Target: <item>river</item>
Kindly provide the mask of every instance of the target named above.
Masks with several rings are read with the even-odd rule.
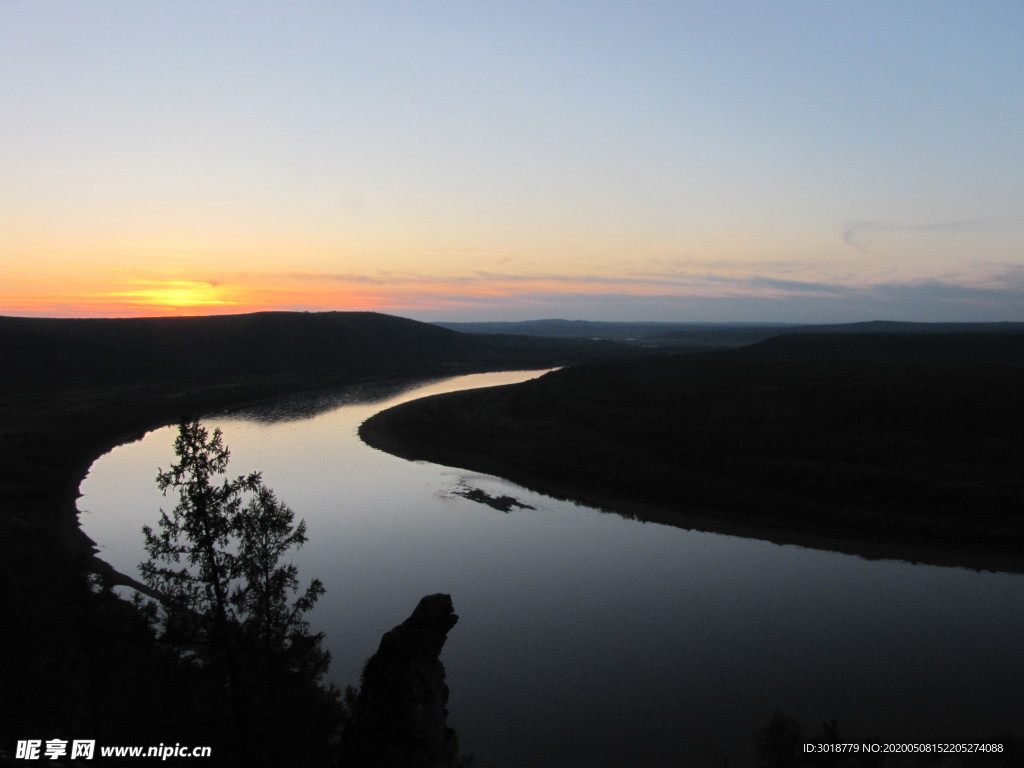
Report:
[[[263,408],[211,416],[203,423],[221,428],[232,453],[230,476],[261,469],[265,481],[308,525],[309,543],[294,556],[304,582],[317,576],[328,589],[310,619],[332,652],[331,679],[341,686],[357,683],[361,667],[384,633],[405,618],[424,594],[450,592],[460,618],[443,652],[451,692],[449,722],[482,768],[654,766],[752,764],[754,732],[778,709],[801,719],[809,742],[822,721],[833,717],[847,739],[968,741],[1009,733],[1024,737],[1024,661],[1024,576],[886,561],[644,523],[540,495],[496,478],[431,464],[405,461],[365,446],[355,433],[362,421],[383,408],[427,394],[522,381],[537,372],[478,374],[387,390],[357,389],[285,400]],[[175,428],[167,426],[99,457],[81,486],[80,523],[109,563],[131,576],[144,556],[141,528],[176,503],[155,489],[156,470],[172,465]],[[470,488],[513,497],[525,505],[503,512],[459,495]]]

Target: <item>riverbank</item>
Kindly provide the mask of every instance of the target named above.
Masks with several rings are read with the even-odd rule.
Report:
[[[188,705],[209,683],[165,652],[136,608],[101,586],[134,583],[97,558],[93,544],[78,527],[78,487],[95,458],[116,445],[139,438],[149,429],[238,403],[257,401],[292,389],[296,383],[279,380],[238,380],[226,382],[187,385],[117,386],[6,393],[0,400],[0,528],[0,600],[12,622],[0,640],[0,737],[5,745],[43,732],[69,739],[73,735],[109,743],[157,743],[168,732],[193,743],[221,744],[215,729],[219,720],[202,706]]]
[[[824,529],[814,530],[787,528],[778,524],[761,524],[725,512],[640,501],[601,490],[595,486],[531,474],[488,452],[446,447],[415,439],[401,429],[404,418],[415,418],[417,402],[398,406],[373,416],[360,427],[359,437],[371,447],[411,461],[423,461],[500,477],[536,492],[642,522],[669,526],[709,533],[756,539],[782,546],[789,545],[853,555],[871,560],[898,560],[929,565],[1009,573],[1024,573],[1024,555],[1009,551],[996,551],[980,546],[917,545],[876,540]]]
[[[1016,573],[1024,572],[1021,539],[1018,404],[1022,375],[1020,368],[871,364],[815,367],[736,364],[723,357],[584,366],[505,389],[451,394],[405,404],[372,417],[359,432],[369,445],[399,456],[497,475],[537,491],[643,521],[884,559]]]
[[[399,406],[372,417],[360,427],[359,435],[368,446],[411,461],[422,461],[499,477],[550,497],[571,502],[646,523],[665,525],[702,532],[762,540],[781,546],[789,545],[853,555],[870,560],[896,560],[929,565],[1008,573],[1024,573],[1024,557],[1011,552],[991,552],[982,547],[956,547],[916,546],[841,535],[824,530],[815,532],[754,523],[736,516],[707,509],[686,508],[644,502],[599,491],[593,487],[540,477],[524,472],[486,453],[450,449],[409,440],[399,436],[401,431],[396,425],[402,417]]]
[[[380,377],[336,377],[313,379],[294,377],[257,377],[184,385],[113,386],[45,393],[19,393],[0,398],[0,418],[4,426],[0,441],[0,498],[4,511],[0,524],[13,530],[35,529],[46,533],[52,544],[74,558],[85,557],[105,575],[114,575],[107,565],[95,559],[95,545],[79,527],[77,503],[80,484],[97,458],[119,445],[141,439],[149,431],[216,412],[251,407],[299,393],[448,376],[478,371],[478,366],[418,368],[406,378]]]
[[[143,587],[102,561],[92,541],[78,527],[79,486],[95,459],[119,444],[142,438],[147,431],[186,419],[226,410],[256,405],[301,392],[395,381],[389,377],[352,379],[263,378],[187,385],[116,386],[45,393],[13,393],[0,399],[0,602],[13,620],[11,628],[0,637],[0,743],[7,744],[36,733],[79,735],[108,743],[157,743],[169,733],[183,742],[220,745],[216,715],[190,702],[209,683],[193,670],[179,669],[158,642],[135,607],[106,590],[112,586]],[[470,371],[447,366],[415,371],[418,375],[433,378]]]

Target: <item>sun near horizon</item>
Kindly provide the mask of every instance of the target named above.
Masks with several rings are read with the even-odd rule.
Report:
[[[0,315],[87,317],[233,313],[266,310],[373,310],[424,320],[517,320],[553,317],[599,320],[837,322],[876,319],[948,321],[1024,320],[1024,100],[1023,5],[984,1],[967,4],[865,2],[846,6],[797,2],[531,4],[399,4],[402,13],[369,4],[266,3],[250,7],[223,0],[198,5],[140,2],[0,3]]]

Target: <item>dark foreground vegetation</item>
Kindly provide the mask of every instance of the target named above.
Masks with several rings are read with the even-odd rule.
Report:
[[[446,395],[410,403],[377,415],[363,426],[365,440],[392,452],[502,475],[543,491],[647,519],[709,530],[733,531],[872,554],[1020,570],[1024,551],[1024,334],[894,334],[788,335],[730,351],[688,355],[671,355],[582,365],[514,386]]]
[[[264,401],[295,392],[363,383],[448,375],[505,368],[550,366],[614,351],[613,346],[574,342],[560,344],[508,339],[499,347],[425,324],[372,313],[265,313],[230,317],[115,320],[65,320],[0,318],[0,555],[0,602],[6,621],[0,637],[0,765],[12,754],[17,739],[93,739],[105,745],[193,744],[218,747],[216,766],[239,763],[224,716],[222,681],[181,661],[178,651],[159,641],[143,611],[118,597],[108,587],[127,581],[96,558],[92,546],[77,527],[76,490],[92,461],[117,444],[141,437],[146,430],[220,410]],[[289,722],[255,734],[297,746],[285,761],[276,750],[249,749],[245,765],[322,765],[328,759],[322,737],[337,725],[336,708],[328,699],[294,704]]]

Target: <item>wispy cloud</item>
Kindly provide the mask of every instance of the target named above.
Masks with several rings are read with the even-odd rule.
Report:
[[[903,224],[873,220],[859,220],[849,221],[844,227],[841,240],[866,255],[876,255],[869,249],[877,238],[889,234],[957,234],[986,231],[1018,225],[1022,222],[1018,219],[981,218],[933,222],[921,224]]]
[[[1024,321],[1024,288],[1010,286],[976,287],[929,280],[912,283],[881,283],[859,286],[836,286],[832,292],[732,293],[725,295],[681,295],[669,293],[645,296],[620,293],[589,294],[539,293],[522,296],[509,305],[509,316],[557,316],[578,319],[738,322],[849,322],[881,319],[931,322],[948,321]],[[492,314],[490,304],[483,313],[467,303],[462,308],[450,307],[466,319],[484,319]],[[427,319],[448,319],[433,311]],[[524,306],[538,308],[532,315],[523,311]]]
[[[227,274],[195,281],[214,287],[227,284],[256,286],[271,295],[276,289],[284,293],[343,294],[347,292],[380,296],[421,294],[425,297],[451,295],[496,297],[543,293],[589,294],[616,293],[644,296],[810,296],[829,297],[848,296],[869,286],[936,284],[990,289],[998,291],[1017,290],[1024,286],[1024,265],[1009,263],[982,263],[913,278],[853,282],[847,278],[800,280],[785,271],[774,273],[772,269],[735,274],[721,274],[711,270],[686,271],[679,263],[647,264],[631,274],[574,274],[566,272],[510,272],[482,269],[460,274],[441,274],[411,271],[385,270],[369,273],[292,270],[280,272]]]

